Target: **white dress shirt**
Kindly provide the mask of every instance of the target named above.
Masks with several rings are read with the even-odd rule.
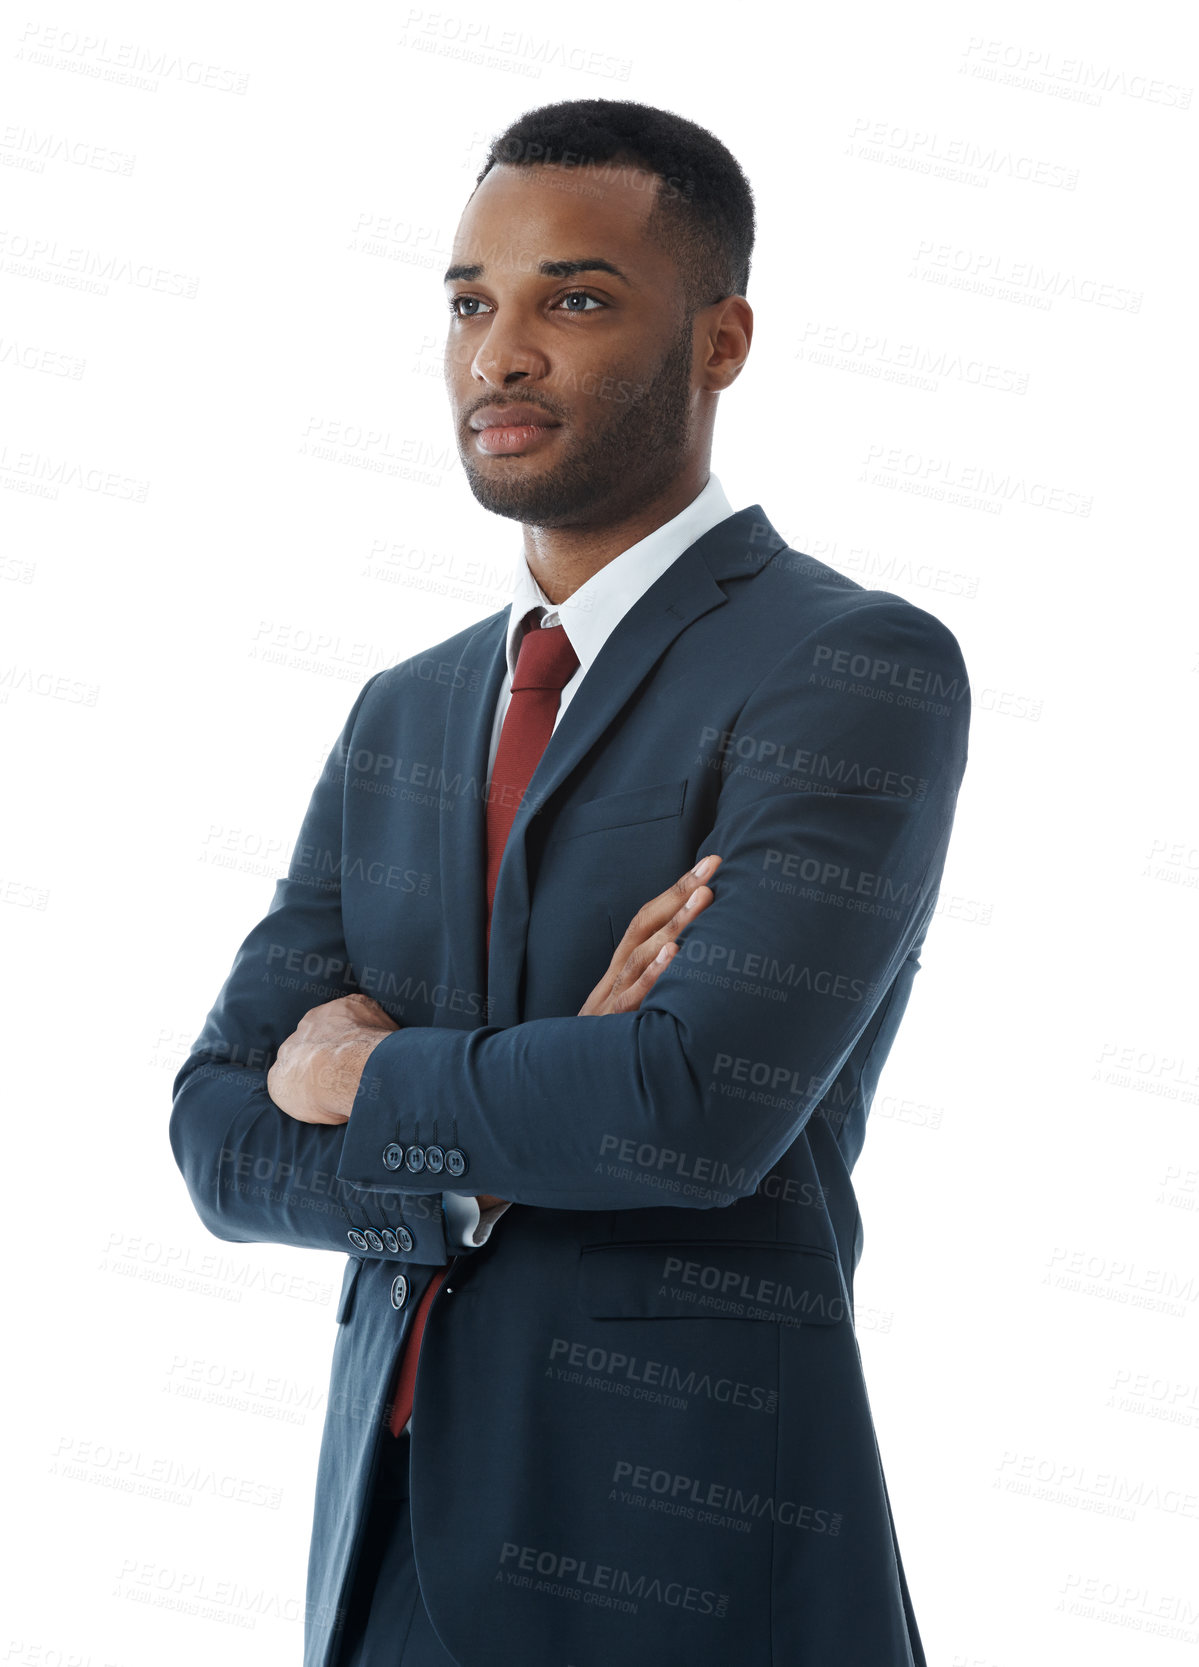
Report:
[[[560,605],[548,599],[525,561],[520,562],[508,619],[506,646],[507,671],[498,694],[492,729],[487,774],[490,783],[519,650],[520,626],[527,611],[539,606],[547,610],[538,622],[543,628],[561,624],[580,663],[561,691],[555,728],[609,635],[630,608],[684,551],[705,533],[734,513],[715,475],[710,474],[707,484],[680,513],[604,565]],[[485,1242],[496,1220],[510,1206],[505,1202],[481,1212],[474,1197],[443,1193],[447,1243],[456,1251],[470,1251]]]

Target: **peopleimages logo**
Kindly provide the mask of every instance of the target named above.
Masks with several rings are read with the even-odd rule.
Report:
[[[937,670],[849,651],[824,644],[818,644],[813,659],[814,666],[822,667],[863,680],[908,692],[927,694],[944,699],[959,700],[967,693],[968,685],[956,676],[947,680]]]
[[[772,738],[705,726],[700,731],[701,748],[717,742],[716,752],[720,755],[731,753],[740,760],[771,766],[843,790],[860,788],[901,798],[922,798],[927,788],[926,779],[897,772],[881,764],[853,759],[839,758],[793,746]]]
[[[500,1557],[500,1568],[512,1583],[544,1590],[547,1582],[565,1587],[563,1594],[573,1596],[585,1589],[614,1603],[648,1601],[723,1618],[727,1614],[729,1594],[713,1592],[643,1573],[638,1574],[606,1564],[589,1562],[567,1554],[504,1542]],[[522,1574],[540,1579],[519,1578]]]
[[[679,1362],[632,1355],[588,1343],[555,1337],[551,1341],[549,1359],[565,1382],[583,1382],[583,1371],[620,1386],[632,1385],[631,1398],[681,1401],[684,1410],[690,1396],[701,1396],[714,1402],[769,1414],[777,1412],[778,1390],[710,1374]],[[577,1376],[563,1378],[562,1368],[567,1368]]]
[[[626,1487],[659,1497],[743,1519],[767,1517],[784,1525],[835,1536],[840,1532],[842,1514],[761,1493],[748,1493],[733,1484],[713,1482],[621,1460],[616,1463],[612,1478],[613,1488]],[[697,1520],[706,1520],[703,1510]]]
[[[797,1290],[788,1283],[762,1278],[755,1279],[735,1268],[669,1256],[663,1262],[662,1279],[677,1278],[681,1285],[712,1293],[725,1300],[736,1299],[765,1311],[787,1311],[811,1317],[819,1316],[834,1321],[846,1318],[846,1304],[840,1295],[827,1296],[823,1291]]]

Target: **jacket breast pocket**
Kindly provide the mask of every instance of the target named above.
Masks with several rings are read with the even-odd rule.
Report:
[[[687,777],[676,780],[636,787],[594,799],[566,805],[552,817],[552,826],[547,838],[547,845],[553,845],[585,834],[677,818],[682,812],[688,784]]]
[[[661,1241],[610,1242],[581,1248],[576,1297],[581,1310],[592,1318],[727,1318],[790,1325],[834,1325],[850,1317],[837,1257],[823,1247],[754,1240],[671,1240]]]

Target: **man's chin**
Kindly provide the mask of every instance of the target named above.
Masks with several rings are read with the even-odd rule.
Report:
[[[480,470],[472,465],[464,468],[473,495],[482,508],[494,514],[534,526],[550,526],[567,521],[578,511],[578,505],[569,487],[550,476],[535,477],[514,458],[515,467],[508,468],[508,460],[499,460],[501,467]]]

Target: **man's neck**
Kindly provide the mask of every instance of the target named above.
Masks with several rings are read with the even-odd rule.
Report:
[[[674,478],[663,492],[618,519],[602,525],[559,528],[524,527],[525,559],[542,590],[555,604],[563,602],[604,566],[679,514],[700,494],[709,479],[709,463],[707,459],[698,460]]]

